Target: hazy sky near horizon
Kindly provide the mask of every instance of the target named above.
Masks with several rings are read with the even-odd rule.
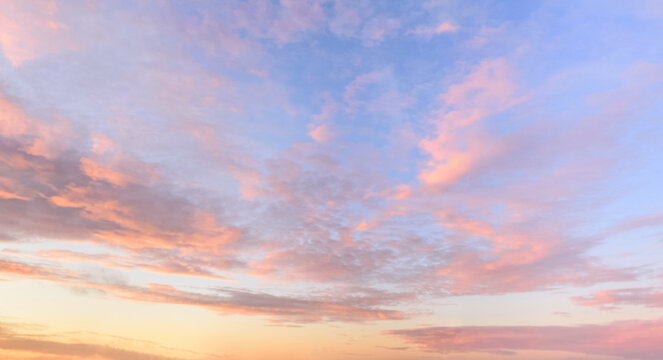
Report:
[[[659,360],[663,352],[663,1],[356,1],[332,0],[210,1],[26,1],[0,0],[0,358],[61,360],[362,359]]]

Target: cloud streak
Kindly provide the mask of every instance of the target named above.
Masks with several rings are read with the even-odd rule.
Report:
[[[211,357],[201,354],[190,355],[185,357],[161,355],[160,353],[181,353],[182,351],[171,348],[161,348],[151,343],[141,342],[142,348],[157,348],[158,352],[151,353],[147,351],[135,351],[129,347],[125,348],[116,345],[112,346],[101,343],[65,340],[66,336],[54,334],[33,333],[32,325],[4,323],[0,323],[0,354],[7,356],[18,356],[22,354],[58,359],[81,358],[91,358],[109,360],[175,360],[211,358],[219,358],[215,356]],[[126,339],[112,338],[104,340],[117,344],[119,339],[126,343]]]
[[[92,289],[113,296],[134,301],[196,306],[205,308],[223,315],[236,314],[268,316],[279,321],[301,322],[305,323],[309,322],[332,321],[349,322],[381,320],[396,320],[406,318],[402,312],[378,307],[390,301],[390,294],[370,292],[361,296],[346,296],[334,294],[314,296],[283,296],[238,289],[224,288],[209,289],[205,294],[180,290],[165,284],[146,284],[142,286],[130,285],[120,281],[97,281],[88,274],[51,269],[47,267],[8,260],[0,260],[0,274],[17,278],[29,278],[54,282],[67,286],[82,289]]]
[[[409,343],[420,346],[428,350],[445,354],[478,352],[503,355],[525,350],[562,351],[593,355],[617,356],[622,358],[643,360],[656,359],[663,351],[663,347],[658,339],[663,335],[663,321],[659,320],[646,321],[625,321],[599,325],[555,326],[515,326],[437,327],[389,331],[385,334],[399,336]]]
[[[581,306],[591,306],[609,310],[626,305],[636,305],[657,308],[663,307],[663,291],[655,288],[628,288],[624,289],[618,289],[598,291],[588,296],[577,296],[571,298],[575,303]]]

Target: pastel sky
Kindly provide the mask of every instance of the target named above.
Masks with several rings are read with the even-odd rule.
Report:
[[[0,359],[94,360],[342,360],[369,359],[392,360],[446,359],[461,360],[659,360],[663,358],[663,1],[464,1],[265,0],[191,1],[0,0]]]

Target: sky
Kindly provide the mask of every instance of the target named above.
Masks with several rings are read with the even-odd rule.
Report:
[[[354,360],[369,359],[392,360],[657,360],[663,358],[663,7],[662,1],[496,1],[230,0],[226,1],[112,0],[0,0],[0,358],[26,360]]]

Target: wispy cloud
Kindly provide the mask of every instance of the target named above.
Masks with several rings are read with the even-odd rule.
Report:
[[[460,27],[449,21],[445,21],[436,26],[419,26],[414,29],[408,31],[408,33],[418,36],[429,37],[446,33],[453,33],[457,31]]]
[[[35,265],[9,260],[0,260],[0,275],[10,276],[16,278],[29,278],[54,282],[79,289],[92,289],[111,296],[135,301],[198,306],[211,310],[223,315],[236,314],[268,316],[280,321],[293,322],[303,322],[336,321],[350,322],[380,320],[396,320],[406,318],[402,312],[378,307],[390,302],[401,295],[359,290],[363,295],[350,296],[335,294],[312,296],[283,296],[239,289],[223,288],[210,289],[204,293],[199,293],[179,290],[170,285],[160,284],[131,285],[120,281],[108,281],[98,280],[86,273],[76,273],[61,269],[51,269],[44,265]]]

